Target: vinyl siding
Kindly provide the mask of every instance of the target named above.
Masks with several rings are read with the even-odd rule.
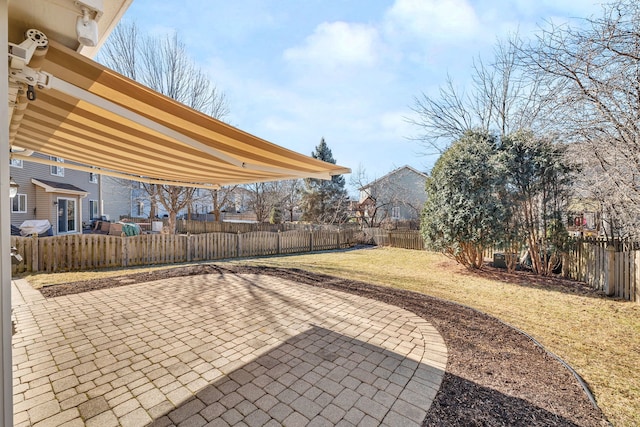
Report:
[[[18,194],[27,194],[27,213],[11,213],[11,225],[20,226],[25,220],[42,219],[48,219],[57,231],[57,209],[52,203],[59,197],[75,198],[79,212],[78,223],[78,232],[82,231],[82,223],[90,221],[89,199],[98,200],[98,185],[89,181],[89,173],[70,169],[65,166],[68,162],[60,165],[65,168],[63,177],[51,175],[51,166],[24,161],[22,168],[10,166],[10,175],[19,185]],[[31,182],[32,178],[73,185],[89,193],[86,198],[62,193],[47,193],[41,188]],[[34,152],[33,157],[49,159],[49,156]]]

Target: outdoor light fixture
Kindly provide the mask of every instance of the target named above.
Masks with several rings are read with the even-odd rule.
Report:
[[[9,187],[10,187],[9,192],[10,198],[14,198],[17,194],[19,186],[13,179],[14,178],[10,178]]]
[[[102,0],[83,0],[81,1],[76,1],[76,5],[80,8],[82,15],[77,18],[76,23],[76,31],[78,40],[83,46],[94,47],[98,44],[99,34],[97,21],[102,14],[103,13]]]

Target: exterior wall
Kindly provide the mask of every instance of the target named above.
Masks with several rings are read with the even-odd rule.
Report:
[[[132,194],[135,192],[134,188],[138,183],[123,179],[106,176],[102,176],[103,215],[107,215],[111,221],[117,221],[123,216],[137,216],[132,211],[134,203],[134,198]]]
[[[53,204],[54,199],[51,197],[51,193],[46,193],[43,189],[32,184],[35,188],[35,209],[37,214],[35,219],[39,219],[41,220],[48,219],[52,226],[56,235],[57,225],[57,208]]]
[[[68,168],[64,168],[64,176],[51,175],[51,166],[24,161],[22,168],[10,166],[10,174],[19,186],[17,194],[25,194],[27,198],[26,213],[11,213],[11,225],[20,226],[25,220],[48,219],[54,226],[54,230],[57,230],[57,210],[53,203],[58,196],[77,199],[78,220],[78,232],[82,232],[82,223],[90,223],[90,217],[89,200],[98,199],[98,184],[90,182],[90,174],[86,172],[73,170]],[[32,178],[73,185],[89,193],[85,199],[75,195],[70,195],[62,193],[46,193],[31,182]],[[45,154],[34,153],[33,157],[49,159]],[[65,163],[61,163],[60,167],[65,167]]]
[[[18,194],[25,194],[27,200],[26,213],[14,213],[12,208],[10,220],[11,220],[11,225],[18,226],[25,220],[36,219],[36,205],[35,186],[31,182],[31,169],[27,162],[23,162],[23,167],[19,168],[14,166],[10,166],[10,175],[19,186],[18,190]],[[44,165],[39,167],[44,168]]]
[[[42,220],[47,219],[52,224],[54,235],[63,234],[72,234],[82,232],[82,221],[76,223],[76,229],[71,232],[61,232],[58,227],[58,199],[61,198],[74,200],[78,209],[83,210],[76,213],[76,219],[81,218],[84,211],[82,208],[82,198],[76,195],[71,194],[46,192],[43,188],[36,186],[36,205],[37,219]]]
[[[372,197],[375,201],[377,208],[376,216],[378,220],[415,220],[419,219],[420,213],[427,197],[425,189],[427,175],[419,172],[407,166],[395,170],[381,178],[363,187],[360,192],[360,203],[364,202],[367,197]]]

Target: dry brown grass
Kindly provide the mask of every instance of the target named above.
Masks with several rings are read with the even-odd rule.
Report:
[[[45,286],[89,280],[99,278],[117,277],[126,274],[142,273],[159,270],[163,270],[191,265],[195,265],[195,263],[183,263],[183,264],[137,267],[110,269],[81,271],[77,272],[45,273],[33,273],[18,275],[17,277],[28,280],[32,287],[39,289]]]
[[[504,282],[472,274],[441,255],[427,252],[385,248],[346,252],[313,254],[253,260],[250,264],[280,267],[291,267],[415,291],[468,305],[490,314],[530,334],[551,351],[569,363],[589,384],[601,408],[615,426],[640,426],[640,305],[533,284]]]
[[[575,293],[563,288],[538,285],[525,281],[504,281],[482,275],[472,274],[441,255],[427,252],[385,248],[381,248],[232,261],[232,263],[295,268],[419,292],[468,305],[490,314],[530,334],[547,348],[569,363],[587,382],[592,389],[600,407],[615,426],[640,426],[640,305],[599,297],[593,294]],[[139,269],[115,270],[100,272],[31,275],[26,278],[35,286],[84,280],[99,277],[107,277],[164,268],[167,266]]]

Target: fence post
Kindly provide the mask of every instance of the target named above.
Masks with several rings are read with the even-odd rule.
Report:
[[[186,260],[187,262],[191,262],[192,258],[192,237],[190,233],[187,233],[186,240],[187,238],[186,247]]]
[[[128,239],[127,237],[120,237],[121,243],[122,243],[121,250],[121,263],[122,267],[127,267],[129,263],[128,254],[129,256]]]
[[[241,233],[238,231],[236,235],[236,258],[240,258],[241,256]]]
[[[278,256],[281,252],[281,232],[279,229],[277,232],[277,243],[276,254],[278,254]]]
[[[38,272],[39,270],[39,243],[37,235],[32,236],[31,253],[31,258],[32,272]]]
[[[631,301],[636,301],[634,302],[640,303],[640,286],[638,282],[640,281],[640,269],[638,251],[633,252],[634,262],[634,269],[635,273],[633,283],[633,293],[631,296]]]
[[[313,252],[313,231],[310,231],[309,240],[309,252]]]
[[[613,296],[615,293],[616,271],[615,260],[615,256],[616,250],[615,245],[611,244],[606,247],[607,253],[607,266],[608,271],[607,284],[605,292],[607,296]]]

